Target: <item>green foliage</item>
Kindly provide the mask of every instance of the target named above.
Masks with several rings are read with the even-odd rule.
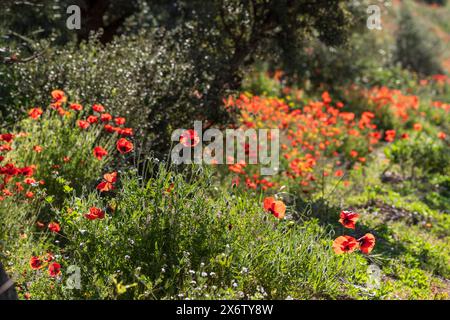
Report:
[[[390,148],[385,149],[386,155],[393,163],[400,165],[403,172],[409,172],[413,177],[417,173],[424,175],[435,173],[443,174],[450,170],[450,152],[448,147],[443,143],[439,141],[435,141],[425,134],[415,134],[413,138],[398,140],[390,146]],[[415,172],[417,168],[420,172]]]
[[[438,58],[440,54],[440,49],[438,40],[434,38],[432,34],[426,31],[424,26],[420,25],[415,18],[410,12],[407,7],[404,6],[401,12],[399,23],[399,29],[397,33],[395,58],[403,67],[411,70],[423,75],[427,75],[438,74],[443,72]]]
[[[28,288],[35,298],[96,298],[173,299],[188,298],[207,299],[222,298],[283,299],[289,296],[295,298],[329,298],[344,294],[340,278],[344,277],[349,280],[365,272],[365,262],[357,256],[338,257],[331,251],[329,233],[314,221],[301,225],[289,220],[279,221],[262,210],[261,203],[249,194],[210,190],[211,176],[200,168],[192,168],[182,174],[167,170],[166,166],[149,163],[148,181],[141,181],[134,171],[120,175],[121,188],[114,196],[102,197],[95,193],[69,198],[63,209],[57,211],[57,218],[64,227],[60,236],[49,236],[62,241],[64,247],[60,249],[49,243],[51,252],[65,252],[59,260],[64,266],[75,265],[81,268],[82,290],[70,290],[61,285],[54,291],[43,290],[50,283],[46,274],[34,273],[20,279],[24,283],[33,279]],[[108,211],[105,218],[91,221],[83,216],[93,205]],[[63,273],[63,283],[68,278]],[[165,191],[172,184],[173,190]]]

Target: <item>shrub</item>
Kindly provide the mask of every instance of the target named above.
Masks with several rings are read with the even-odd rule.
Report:
[[[391,147],[385,150],[387,157],[394,163],[400,165],[403,172],[408,171],[413,178],[418,174],[425,175],[435,173],[443,174],[450,169],[450,154],[448,146],[446,146],[445,142],[439,141],[428,136],[424,133],[418,133],[407,139],[401,139],[392,144]]]
[[[429,33],[424,29],[425,27],[418,24],[408,9],[405,6],[401,12],[399,23],[399,28],[396,37],[396,61],[400,63],[403,67],[411,70],[423,75],[429,75],[442,73],[442,68],[439,61],[440,50],[438,40],[432,37],[431,33]]]

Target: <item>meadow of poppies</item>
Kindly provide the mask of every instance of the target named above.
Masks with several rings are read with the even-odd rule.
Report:
[[[196,51],[187,53],[175,45],[181,36],[191,39],[190,28],[173,29],[175,42],[156,33],[150,36],[142,31],[147,26],[138,10],[115,40],[105,40],[109,29],[87,40],[81,30],[76,40],[54,25],[47,27],[55,33],[36,40],[36,49],[55,46],[27,61],[4,56],[0,62],[1,95],[0,106],[0,265],[14,284],[2,291],[22,300],[61,299],[410,299],[449,299],[450,289],[450,113],[450,79],[443,54],[442,70],[426,73],[399,62],[356,61],[344,79],[336,79],[345,66],[336,65],[333,57],[319,57],[325,43],[303,42],[302,63],[297,66],[286,65],[277,54],[262,58],[259,52],[252,65],[235,57],[221,66],[224,50],[216,41],[216,33],[202,40],[209,59],[198,59]],[[279,162],[274,175],[262,175],[261,163],[174,163],[170,156],[174,144],[193,151],[202,137],[194,128],[194,120],[201,121],[203,129],[277,129],[279,133]],[[428,14],[449,15],[448,7],[411,1],[410,6],[424,8],[424,20]],[[239,145],[248,160],[256,151],[250,138]],[[396,13],[403,6],[396,2],[386,13],[388,23],[397,24]],[[235,32],[236,25],[246,26],[242,16],[235,22],[225,19],[226,35]],[[375,36],[385,45],[393,43],[391,30]],[[20,42],[0,44],[12,51],[20,49]],[[363,51],[358,41],[350,37],[356,54]],[[166,68],[153,73],[153,58]],[[170,141],[171,132],[183,128],[177,141]],[[160,44],[160,53],[150,54],[147,49]],[[355,7],[338,7],[356,15]],[[215,77],[205,76],[210,69],[220,74]],[[233,74],[230,69],[239,63],[239,73]],[[240,53],[250,56],[243,44]],[[267,26],[278,23],[267,18]],[[356,68],[368,75],[354,74]],[[248,43],[257,45],[257,36]],[[87,59],[75,59],[77,53]],[[202,67],[206,73],[195,73]]]

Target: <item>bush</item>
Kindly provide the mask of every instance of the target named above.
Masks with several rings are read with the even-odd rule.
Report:
[[[399,28],[396,37],[396,47],[395,60],[405,68],[416,72],[422,75],[426,75],[439,74],[443,72],[439,59],[440,49],[438,40],[433,37],[432,34],[426,31],[424,26],[418,24],[408,9],[404,5],[399,22]]]
[[[145,138],[150,131],[153,135],[149,138],[162,148],[167,148],[171,130],[169,124],[174,127],[181,127],[192,120],[202,108],[194,94],[195,89],[199,84],[192,66],[183,60],[182,48],[173,48],[174,44],[156,45],[156,40],[143,35],[135,37],[120,39],[104,47],[96,40],[81,44],[79,48],[74,45],[69,45],[63,49],[45,49],[46,44],[42,43],[38,50],[43,51],[43,55],[28,63],[2,67],[5,74],[0,86],[0,109],[7,118],[15,119],[27,109],[49,99],[42,94],[56,88],[64,88],[74,100],[84,101],[88,106],[101,101],[111,112],[124,115],[132,126],[140,128],[139,135]]]
[[[388,158],[394,163],[400,165],[403,172],[408,171],[413,178],[418,174],[426,175],[435,173],[444,174],[450,170],[450,152],[448,146],[445,145],[445,142],[439,141],[428,136],[424,133],[417,133],[408,139],[397,140],[392,146],[385,151]]]

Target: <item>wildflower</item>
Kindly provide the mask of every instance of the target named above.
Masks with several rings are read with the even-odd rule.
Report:
[[[43,112],[41,108],[34,108],[32,109],[28,112],[28,115],[33,119],[38,119],[43,113]]]
[[[37,181],[33,178],[25,178],[24,181],[25,184],[30,185],[37,183],[35,182]]]
[[[322,100],[324,104],[330,104],[332,100],[331,99],[329,94],[326,90],[325,92],[323,92],[322,96]]]
[[[53,99],[54,102],[64,103],[67,102],[67,98],[64,92],[65,91],[59,90],[53,90],[51,93],[51,95]]]
[[[352,150],[350,151],[350,155],[352,158],[356,158],[358,156],[358,152],[354,150]]]
[[[0,134],[0,141],[5,141],[3,142],[9,143],[13,140],[14,136],[13,134],[7,133],[3,133],[5,134]]]
[[[99,104],[94,104],[92,107],[93,111],[100,113],[106,112],[105,111],[105,110],[104,106],[103,106]]]
[[[385,140],[388,142],[393,142],[395,138],[396,134],[396,131],[394,130],[387,130],[385,133]]]
[[[85,216],[88,220],[103,219],[105,215],[104,211],[96,207],[92,207],[89,209],[89,213],[85,214]]]
[[[180,143],[184,145],[186,147],[194,147],[199,143],[200,139],[197,132],[195,130],[191,129],[184,131],[180,138]]]
[[[48,252],[45,259],[44,258],[45,262],[46,262],[48,263],[54,260],[54,258],[55,258],[51,252]]]
[[[38,153],[42,152],[43,148],[41,146],[37,145],[33,147],[33,152],[34,150],[37,154]]]
[[[30,259],[29,263],[31,268],[34,270],[38,270],[38,269],[42,268],[42,264],[43,264],[42,260],[38,257],[36,256],[32,256]]]
[[[118,133],[120,134],[118,135],[127,136],[133,136],[133,129],[131,128],[116,128]]]
[[[33,166],[28,166],[20,169],[20,173],[25,176],[29,177],[33,176],[34,172],[35,166],[31,165]]]
[[[283,219],[285,215],[286,208],[285,204],[281,201],[276,201],[273,197],[269,197],[265,199],[264,200],[264,209],[269,212],[273,214],[276,218]]]
[[[443,132],[439,132],[438,134],[438,138],[442,140],[445,140],[446,136],[447,135]]]
[[[344,174],[343,170],[337,169],[339,170],[336,170],[334,174],[336,178],[337,177],[342,177]]]
[[[368,233],[362,237],[358,239],[360,250],[365,254],[369,254],[373,249],[375,245],[375,238],[372,234]]]
[[[83,129],[87,129],[90,125],[91,124],[87,121],[83,120],[79,120],[78,119],[77,124],[79,128],[85,130]]]
[[[420,123],[416,123],[413,125],[413,129],[416,131],[421,131],[422,129],[422,125]]]
[[[108,122],[112,120],[112,118],[111,114],[107,113],[102,113],[104,114],[101,114],[100,118],[102,122]]]
[[[358,243],[356,239],[350,236],[340,236],[334,240],[332,247],[335,253],[338,254],[346,253],[350,253],[354,251],[358,248]]]
[[[340,212],[340,217],[339,221],[344,227],[352,229],[355,229],[355,224],[359,218],[359,215],[360,214],[349,211],[344,210]]]
[[[116,144],[117,150],[122,154],[128,153],[132,151],[134,146],[133,145],[131,142],[124,138],[122,138],[118,140]]]
[[[101,192],[113,190],[114,188],[114,183],[116,182],[117,178],[117,172],[111,172],[113,173],[108,173],[103,176],[104,180],[99,184],[98,184],[96,188]]]
[[[82,105],[77,103],[71,103],[69,106],[70,109],[77,111],[82,111],[83,109]]]
[[[97,123],[98,121],[98,117],[96,116],[90,115],[92,116],[88,116],[86,120],[88,122],[91,124]]]
[[[112,133],[116,131],[116,127],[115,129],[112,125],[108,124],[105,124],[104,126],[104,130],[109,133]]]
[[[55,262],[54,262],[50,264],[48,268],[48,272],[51,277],[57,277],[61,272],[61,265],[59,263]]]
[[[102,160],[103,157],[107,155],[108,155],[108,153],[103,147],[99,146],[98,146],[94,148],[93,151],[94,156],[99,160]]]
[[[34,193],[30,191],[27,191],[25,194],[26,197],[30,199],[34,197]]]
[[[52,222],[48,224],[48,229],[52,232],[56,233],[60,232],[61,229],[59,224],[56,222]]]
[[[115,124],[119,126],[125,124],[126,120],[126,119],[122,117],[118,117],[114,119]]]

